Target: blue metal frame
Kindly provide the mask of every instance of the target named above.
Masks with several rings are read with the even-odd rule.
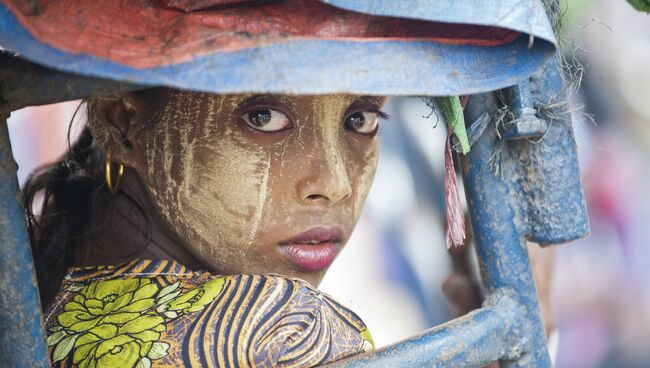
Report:
[[[471,153],[460,158],[465,188],[486,297],[483,308],[412,338],[380,350],[334,363],[333,367],[400,366],[482,366],[499,359],[506,367],[551,367],[525,240],[545,245],[566,242],[586,235],[589,230],[570,116],[555,103],[564,96],[562,79],[554,60],[537,74],[504,91],[471,96],[466,111],[466,123],[474,138]],[[69,71],[103,70],[109,73],[98,77],[132,76],[121,80],[182,87],[188,82],[192,88],[220,92],[234,92],[240,89],[285,92],[289,86],[302,86],[293,93],[308,93],[325,89],[332,93],[342,88],[345,92],[450,94],[484,91],[497,82],[488,78],[501,70],[492,63],[483,63],[497,69],[482,69],[486,78],[464,75],[452,79],[429,75],[424,81],[418,60],[429,58],[430,44],[412,43],[410,47],[393,43],[377,43],[374,48],[410,56],[407,63],[403,57],[387,62],[381,58],[363,59],[385,63],[368,68],[384,73],[402,71],[393,78],[406,84],[373,84],[376,79],[352,70],[343,71],[348,75],[364,75],[353,85],[340,86],[336,78],[320,79],[307,83],[283,77],[275,80],[274,85],[260,85],[269,69],[263,66],[246,68],[260,72],[243,74],[249,79],[235,78],[230,74],[240,60],[256,60],[247,51],[220,61],[219,57],[197,58],[190,67],[174,66],[135,72],[129,68],[83,55],[66,55],[31,38],[0,5],[0,40],[2,44],[29,41],[30,49],[22,54],[57,65],[66,65]],[[0,365],[14,367],[49,367],[33,264],[24,227],[24,219],[6,125],[0,124],[0,222],[0,242],[3,252],[0,262]],[[335,55],[354,52],[354,48],[344,43],[329,42],[307,43],[297,42],[262,50],[282,60],[283,55],[310,54],[304,50],[312,49],[325,59],[291,76],[308,80],[314,68],[341,71]],[[34,75],[46,86],[65,86],[74,96],[91,95],[138,87],[36,70]],[[554,48],[552,36],[535,44],[537,56],[521,64],[506,78],[500,78],[498,83],[517,82],[534,71]],[[326,0],[334,5],[379,14],[400,15],[399,1],[350,1]],[[26,96],[1,77],[10,100],[0,99],[3,108],[10,110],[30,101],[38,103],[52,99],[52,88],[43,88],[45,96]],[[473,48],[464,51],[477,60],[504,60],[507,54],[515,55],[529,40],[523,38],[497,52]],[[493,117],[506,109],[511,112],[511,119],[497,126]],[[209,70],[209,78],[198,78],[204,85],[196,84],[196,70]],[[438,17],[460,13],[447,10],[426,17]],[[458,0],[466,12],[468,4],[478,0]],[[438,58],[444,63],[455,63],[453,58]],[[293,59],[285,61],[300,64],[305,60]],[[323,47],[338,51],[334,54],[323,51]],[[493,124],[479,124],[489,118]],[[411,89],[422,84],[422,91]],[[471,10],[484,8],[477,4]]]
[[[24,217],[18,182],[16,175],[17,167],[13,158],[6,121],[8,113],[0,118],[0,210],[0,244],[2,251],[0,258],[0,367],[49,367],[49,361],[45,341],[45,336],[42,323],[41,308],[32,257],[25,228]]]
[[[496,360],[509,367],[551,367],[525,240],[529,240],[544,244],[556,244],[585,236],[589,230],[578,168],[574,137],[568,112],[550,109],[555,99],[562,98],[562,79],[555,63],[551,61],[543,71],[505,93],[514,120],[508,123],[534,118],[521,112],[537,111],[536,118],[544,120],[548,125],[534,143],[514,134],[507,140],[500,138],[496,125],[474,124],[503,110],[496,93],[471,96],[466,109],[466,119],[470,130],[483,129],[470,135],[477,136],[469,155],[461,157],[462,170],[480,267],[486,293],[486,302],[482,308],[465,316],[427,331],[421,335],[373,353],[357,356],[332,364],[336,367],[394,366],[481,366]],[[4,249],[0,261],[0,354],[3,366],[22,367],[45,367],[49,365],[32,260],[24,227],[24,220],[6,126],[0,128],[0,205],[4,210],[0,215],[0,243]],[[493,157],[496,150],[501,150],[500,174],[495,174]],[[516,95],[525,87],[530,93]],[[530,139],[529,132],[521,134]]]
[[[484,307],[455,320],[430,329],[420,335],[372,353],[356,356],[327,365],[327,367],[427,367],[479,367],[500,359],[517,359],[523,349],[518,338],[525,329],[522,318],[512,318],[516,316],[523,316],[525,312],[516,300],[511,292],[494,293],[486,302]]]
[[[536,118],[546,121],[547,127],[534,143],[514,134],[507,140],[500,138],[496,125],[474,124],[503,110],[496,93],[471,96],[466,109],[466,119],[470,131],[480,129],[469,155],[461,157],[462,170],[480,267],[486,293],[486,302],[482,308],[465,316],[427,331],[421,335],[369,354],[357,356],[332,364],[336,367],[396,366],[481,366],[496,360],[509,367],[551,367],[525,240],[529,240],[544,244],[556,244],[585,236],[589,230],[578,168],[574,137],[568,112],[549,109],[556,98],[562,98],[562,79],[555,63],[551,61],[543,71],[505,93],[514,119],[510,123],[533,118],[521,112],[537,111]],[[0,261],[0,354],[3,366],[22,367],[45,367],[49,365],[32,260],[24,227],[24,221],[7,131],[5,124],[0,130],[0,206],[5,210],[0,215],[0,243],[4,249]],[[493,157],[496,150],[501,150],[500,174],[495,174]],[[529,93],[518,95],[522,88],[527,88]],[[529,132],[521,134],[530,139]]]

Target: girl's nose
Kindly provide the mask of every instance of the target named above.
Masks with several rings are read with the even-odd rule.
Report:
[[[333,143],[323,142],[323,144],[312,145],[312,149],[319,152],[312,152],[308,155],[310,162],[307,162],[304,167],[306,172],[301,174],[297,184],[297,192],[299,199],[303,204],[310,205],[334,206],[353,194],[342,150],[337,143]],[[329,147],[322,147],[325,145],[329,145]]]

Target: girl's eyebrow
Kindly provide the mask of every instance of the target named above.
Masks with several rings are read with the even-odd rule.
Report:
[[[265,94],[256,94],[244,99],[240,105],[247,105],[256,103],[273,102],[278,102],[283,104],[291,108],[295,109],[295,102],[289,96],[278,94]]]
[[[380,105],[381,103],[380,99],[377,97],[375,96],[365,95],[357,98],[357,101],[365,102],[373,104]]]
[[[348,109],[347,113],[351,112],[351,110],[360,109],[370,109],[379,115],[382,119],[389,120],[391,116],[380,110],[382,106],[382,98],[375,96],[365,96],[360,96],[354,100]]]

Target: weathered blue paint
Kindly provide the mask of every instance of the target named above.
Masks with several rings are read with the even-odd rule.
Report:
[[[31,252],[24,226],[24,219],[16,173],[17,167],[13,159],[6,121],[7,115],[0,116],[0,248],[2,256],[0,258],[0,367],[49,367],[49,361],[47,357],[40,303]]]
[[[68,53],[41,42],[28,33],[4,5],[0,5],[0,46],[18,52],[22,57],[44,66],[76,74],[151,86],[159,85],[217,93],[256,93],[324,94],[340,92],[379,95],[463,95],[489,91],[515,84],[540,69],[555,50],[555,42],[548,21],[543,21],[543,9],[538,0],[527,0],[526,5],[519,6],[520,0],[503,1],[514,9],[523,9],[515,13],[516,17],[499,17],[501,13],[488,11],[493,7],[465,0],[429,0],[418,2],[422,8],[456,8],[461,2],[484,10],[480,23],[522,30],[525,34],[513,42],[498,47],[456,46],[424,41],[415,42],[384,41],[363,43],[348,41],[292,40],[239,51],[218,53],[197,57],[188,62],[153,68],[137,69],[88,55]],[[434,12],[421,12],[416,15],[435,21],[447,12],[438,11]],[[390,9],[388,2],[382,2],[382,13]],[[405,11],[398,1],[392,1],[393,7]],[[516,21],[518,27],[510,27],[510,21]],[[530,45],[529,34],[536,40]],[[498,6],[502,12],[506,6]]]
[[[514,30],[548,40],[555,40],[555,36],[546,16],[544,7],[539,0],[506,0],[486,2],[485,0],[419,0],[404,1],[386,0],[320,0],[326,3],[345,9],[369,14],[396,17],[410,18],[449,23],[458,23],[495,26]]]
[[[509,291],[492,294],[486,302],[484,307],[459,318],[426,331],[420,335],[371,353],[355,356],[326,366],[331,368],[394,367],[479,367],[506,357],[512,359],[518,358],[523,348],[518,338],[525,328],[524,321],[525,311]]]
[[[532,142],[527,140],[499,141],[495,129],[486,129],[467,157],[462,158],[463,175],[477,251],[486,292],[490,294],[504,288],[515,291],[516,298],[526,309],[526,330],[520,337],[525,353],[519,360],[508,363],[507,366],[536,367],[550,367],[543,327],[540,320],[535,286],[530,267],[525,243],[525,239],[546,244],[556,244],[579,238],[588,234],[589,228],[584,197],[577,162],[577,156],[570,115],[557,103],[566,97],[562,90],[563,82],[556,63],[552,60],[543,71],[530,79],[531,98],[538,112],[538,117],[547,121],[549,126],[546,132],[538,141]],[[486,111],[495,111],[497,106],[495,93],[471,97],[466,110],[467,121],[475,121]],[[495,175],[490,158],[496,150],[502,150],[501,175]],[[556,106],[545,110],[544,106]]]
[[[528,141],[508,142],[506,156],[517,163],[509,177],[517,180],[516,189],[520,205],[518,209],[521,232],[527,239],[544,245],[551,244],[559,244],[586,236],[589,232],[589,224],[584,195],[579,170],[576,145],[568,106],[563,88],[564,83],[554,59],[540,72],[535,74],[530,78],[531,94],[537,116],[548,123],[548,128],[542,137]]]
[[[495,175],[489,158],[500,143],[495,129],[488,128],[473,146],[469,154],[461,159],[467,200],[472,222],[475,244],[485,289],[488,295],[504,288],[512,290],[518,301],[526,308],[524,329],[519,336],[523,354],[519,360],[509,362],[506,366],[521,367],[550,367],[550,359],[547,352],[545,335],[539,314],[539,309],[534,282],[523,235],[521,231],[518,207],[522,198],[516,192],[517,178],[510,175],[514,161],[502,162],[503,177]],[[466,118],[471,122],[488,110],[494,110],[496,106],[496,99],[494,94],[471,97],[466,110]]]

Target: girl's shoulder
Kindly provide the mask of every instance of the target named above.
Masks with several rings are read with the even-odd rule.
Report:
[[[276,275],[216,275],[206,272],[194,272],[173,261],[136,260],[124,265],[76,268],[71,269],[46,314],[46,325],[50,355],[54,366],[105,367],[117,366],[121,368],[163,366],[247,367],[296,366],[315,366],[373,349],[373,343],[366,326],[357,315],[303,281]]]

